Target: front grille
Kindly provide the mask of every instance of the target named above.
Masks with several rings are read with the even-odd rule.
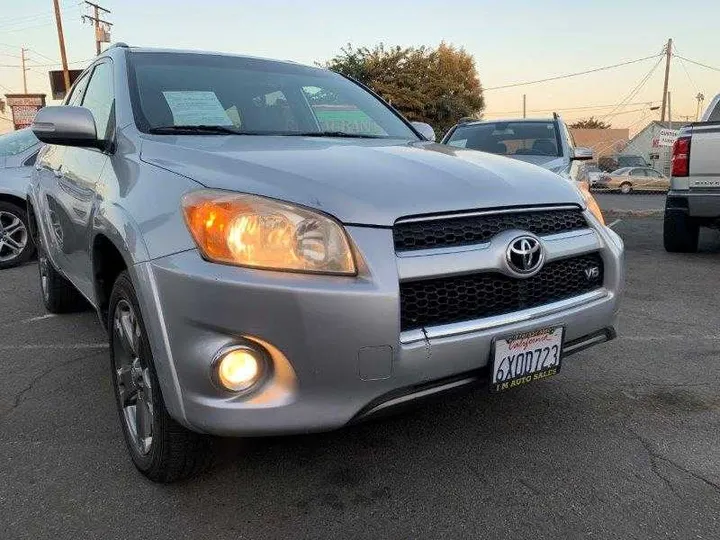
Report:
[[[445,218],[425,221],[398,223],[393,229],[396,252],[435,248],[471,245],[489,241],[493,236],[505,230],[516,229],[533,233],[540,236],[587,228],[588,224],[579,209],[536,210],[529,209],[521,212]]]
[[[540,272],[531,278],[519,279],[496,273],[481,273],[443,278],[400,282],[401,326],[402,331],[423,327],[453,323],[510,313],[566,299],[596,290],[602,286],[604,273],[603,262],[598,252],[547,263]],[[597,267],[600,273],[589,279],[585,271]]]

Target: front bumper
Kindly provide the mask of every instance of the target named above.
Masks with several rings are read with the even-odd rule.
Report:
[[[607,228],[594,231],[606,269],[604,288],[573,303],[559,303],[493,320],[417,333],[400,332],[398,273],[407,272],[390,253],[394,253],[392,230],[349,226],[348,231],[360,256],[359,276],[350,278],[267,272],[206,263],[194,249],[133,267],[165,403],[173,417],[193,430],[222,435],[253,435],[282,434],[335,429],[386,408],[402,393],[404,402],[425,395],[429,387],[442,389],[445,380],[478,379],[488,366],[493,338],[549,326],[566,325],[566,345],[591,345],[614,337],[614,325],[623,283],[622,242]],[[212,382],[209,365],[219,348],[246,340],[266,346],[275,362],[275,375],[260,392],[248,398],[223,393]]]

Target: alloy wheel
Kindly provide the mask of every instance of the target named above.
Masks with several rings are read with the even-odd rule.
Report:
[[[113,341],[114,367],[116,374],[117,395],[122,409],[122,416],[130,438],[136,449],[142,455],[147,455],[152,447],[154,419],[153,390],[148,364],[142,353],[142,329],[134,309],[125,299],[118,301],[113,318]]]
[[[26,247],[28,242],[28,231],[23,221],[16,215],[7,211],[0,211],[0,262],[6,263],[15,260],[22,254]]]

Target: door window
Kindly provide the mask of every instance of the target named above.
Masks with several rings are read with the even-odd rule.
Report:
[[[86,90],[89,79],[89,75],[85,75],[77,80],[72,90],[70,95],[66,101],[64,105],[76,106],[80,106]]]
[[[82,106],[88,108],[93,114],[95,120],[98,138],[102,140],[108,140],[112,138],[113,122],[111,122],[111,116],[113,112],[114,98],[112,72],[112,67],[109,62],[105,62],[98,65],[93,71],[82,102]]]
[[[630,174],[632,176],[646,176],[645,171],[641,169],[633,169]]]

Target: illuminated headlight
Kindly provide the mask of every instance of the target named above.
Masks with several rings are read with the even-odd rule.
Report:
[[[260,352],[246,346],[236,346],[221,350],[213,363],[215,381],[224,389],[232,392],[243,393],[249,391],[265,378],[269,367],[264,355]]]
[[[200,190],[183,196],[182,205],[187,226],[204,257],[210,261],[249,267],[275,270],[344,275],[356,275],[356,267],[351,247],[344,228],[329,216],[301,207],[254,195],[238,194],[212,190]]]

